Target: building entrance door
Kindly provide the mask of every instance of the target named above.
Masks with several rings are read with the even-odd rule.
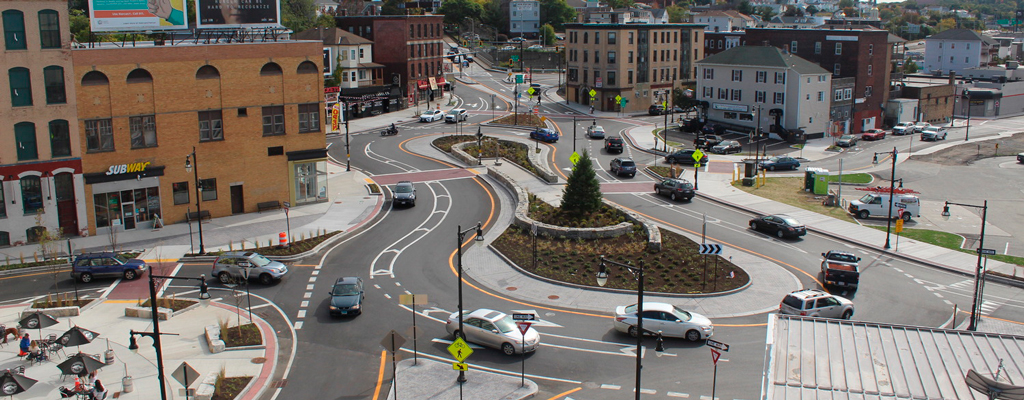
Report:
[[[233,214],[240,214],[245,212],[244,202],[243,187],[242,185],[237,185],[233,186],[230,186],[230,191],[232,211]]]
[[[135,202],[129,203],[122,203],[122,207],[123,229],[128,230],[135,229],[136,227]]]
[[[54,184],[56,193],[57,201],[58,222],[62,233],[65,237],[77,236],[79,232],[77,210],[73,174],[69,173],[60,173],[54,176]]]

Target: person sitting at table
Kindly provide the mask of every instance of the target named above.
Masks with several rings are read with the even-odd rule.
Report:
[[[31,342],[30,335],[26,332],[19,342],[20,351],[19,356],[27,356],[28,352]]]
[[[102,400],[106,398],[106,389],[98,378],[94,382],[92,391],[91,392],[91,400]]]
[[[41,350],[39,346],[38,341],[32,341],[30,345],[28,350],[28,354],[26,358],[27,361],[44,361],[44,354]]]

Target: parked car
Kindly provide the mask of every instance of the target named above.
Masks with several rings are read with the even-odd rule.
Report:
[[[663,105],[659,104],[654,104],[649,107],[648,114],[654,116],[661,115],[665,113],[665,108]]]
[[[694,140],[694,147],[701,149],[709,149],[714,146],[720,143],[724,140],[721,136],[710,134],[699,134]]]
[[[846,287],[854,289],[858,286],[859,280],[859,262],[861,258],[856,256],[851,252],[835,250],[831,250],[822,254],[823,259],[821,265],[822,280],[825,285],[829,285],[841,287]]]
[[[514,37],[509,39],[509,42],[517,43],[526,41],[527,40],[521,37]]]
[[[273,261],[255,252],[245,252],[239,251],[225,253],[218,257],[214,263],[211,274],[224,284],[234,283],[246,279],[256,279],[262,284],[269,284],[284,278],[288,271],[287,266],[277,261]]]
[[[693,157],[696,150],[686,149],[670,154],[666,156],[665,161],[670,164],[683,164],[692,165],[697,164]],[[700,160],[699,164],[705,164],[709,161],[707,155],[703,155]]]
[[[544,48],[544,46],[537,44],[539,45],[532,45],[527,48],[527,49],[532,50],[539,50]]]
[[[742,145],[738,141],[728,140],[727,141],[723,141],[716,145],[710,148],[710,152],[717,154],[723,154],[740,153],[742,150]]]
[[[947,136],[947,128],[931,126],[924,129],[921,133],[921,141],[930,141],[945,140]]]
[[[456,123],[462,121],[466,121],[468,118],[468,110],[464,109],[451,109],[445,116],[445,123]]]
[[[592,125],[587,128],[586,133],[587,137],[591,138],[602,139],[605,137],[605,130],[602,126],[598,125]]]
[[[706,340],[713,336],[714,328],[712,322],[706,317],[697,313],[689,312],[671,304],[656,302],[643,302],[643,328],[646,334],[653,335],[660,331],[663,337],[670,337],[683,338],[690,341]],[[638,335],[637,327],[638,321],[638,304],[616,307],[614,312],[613,327],[618,331],[634,337]]]
[[[665,195],[674,201],[678,200],[689,201],[695,196],[695,191],[693,185],[689,181],[682,179],[668,178],[654,184],[654,190],[657,195]]]
[[[331,316],[354,315],[360,315],[362,312],[362,307],[364,291],[363,281],[358,277],[343,277],[337,279],[330,292],[329,313]]]
[[[400,205],[405,204],[414,207],[416,200],[416,191],[412,181],[400,181],[395,187],[393,191],[393,203],[396,205]]]
[[[506,51],[512,51],[517,50],[517,48],[513,46],[505,46],[501,48],[501,50]]]
[[[558,141],[559,137],[557,132],[551,129],[545,128],[538,128],[530,133],[530,138],[547,142],[553,143]]]
[[[436,110],[428,110],[421,114],[419,118],[419,122],[430,122],[439,121],[444,119],[444,112],[440,110],[434,109]]]
[[[618,157],[611,160],[609,168],[610,172],[611,173],[617,176],[627,175],[632,178],[636,173],[636,164],[631,158],[625,157]]]
[[[786,169],[797,170],[800,166],[800,162],[795,158],[787,156],[775,156],[763,161],[761,161],[759,167],[771,171]]]
[[[726,126],[708,122],[703,125],[700,129],[699,133],[706,135],[723,135],[726,131]]]
[[[842,147],[851,147],[857,144],[857,137],[853,135],[842,135],[836,140],[836,145]]]
[[[886,134],[885,130],[879,129],[868,129],[862,133],[861,138],[863,140],[880,140],[885,138]]]
[[[1020,153],[1018,153],[1017,157],[1017,161],[1021,163],[1024,163],[1024,152]]]
[[[854,307],[853,302],[845,298],[833,295],[822,290],[816,289],[802,289],[786,295],[780,304],[779,312],[784,314],[828,318],[833,318],[850,319],[854,312]]]
[[[501,312],[489,309],[479,309],[472,312],[462,312],[465,319],[463,323],[465,339],[470,342],[500,350],[507,355],[522,354],[524,350],[528,352],[536,351],[540,344],[540,335],[533,327],[529,328],[524,336],[509,315]],[[459,312],[454,312],[448,317],[445,327],[447,332],[456,337],[460,337],[459,327]]]
[[[610,152],[622,153],[624,149],[624,143],[621,137],[615,136],[610,136],[605,138],[604,143],[604,148],[607,152],[612,153]]]
[[[750,228],[756,231],[760,231],[774,234],[780,238],[788,236],[796,238],[807,234],[806,227],[795,219],[787,215],[781,214],[775,215],[767,215],[754,218],[749,221]]]
[[[75,256],[72,264],[71,277],[85,283],[91,282],[96,277],[106,277],[123,278],[127,280],[131,280],[139,278],[150,267],[142,260],[134,258],[130,259],[113,252],[91,252]]]
[[[892,135],[905,135],[914,133],[914,123],[910,122],[898,122],[892,129]]]
[[[925,128],[931,127],[931,124],[927,122],[916,122],[914,125],[914,133],[918,133],[922,132]]]

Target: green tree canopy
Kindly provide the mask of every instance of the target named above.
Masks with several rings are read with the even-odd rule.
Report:
[[[404,4],[404,0],[385,0],[383,5],[381,7],[381,15],[405,15],[405,9],[399,6]]]
[[[543,38],[545,46],[554,46],[557,40],[556,37],[556,32],[552,25],[548,24],[544,24],[541,28],[541,37]]]
[[[302,32],[314,26],[317,17],[316,12],[316,7],[313,0],[289,0],[282,3],[281,12],[282,10],[282,25],[290,29],[294,32]]]
[[[669,18],[669,23],[682,23],[686,22],[689,18],[689,14],[688,9],[675,4],[667,7],[666,12]]]
[[[838,8],[841,9],[847,8],[849,7],[853,7],[855,4],[853,0],[840,0],[838,4]]]
[[[500,28],[508,26],[508,17],[507,13],[503,13],[500,6],[500,2],[497,0],[488,0],[483,6],[482,23],[495,28],[499,31],[504,30]]]
[[[584,150],[578,163],[574,166],[572,171],[567,180],[567,184],[563,190],[563,195],[560,207],[562,211],[580,214],[590,213],[599,210],[602,206],[602,195],[599,182],[593,167],[592,161],[588,152]]]
[[[806,14],[811,15],[813,15],[812,16],[816,14],[820,11],[816,6],[812,5],[811,5],[806,8]]]
[[[737,7],[737,11],[744,14],[749,15],[753,13],[754,11],[750,1],[746,0],[744,0],[740,2],[740,3]]]
[[[479,19],[483,12],[483,7],[478,3],[472,0],[445,0],[437,12],[444,15],[444,23],[453,25],[458,24],[468,19]]]
[[[568,5],[565,0],[540,0],[540,20],[541,24],[549,24],[557,30],[561,30],[564,23],[574,22],[576,16],[576,12],[574,8]]]

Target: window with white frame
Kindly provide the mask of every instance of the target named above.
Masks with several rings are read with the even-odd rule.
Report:
[[[821,42],[816,42],[814,48],[814,54],[821,54],[822,44]]]
[[[790,48],[790,52],[792,53],[796,53],[798,48],[798,42],[796,41],[791,41]]]
[[[867,68],[867,73],[870,77],[872,75],[873,71],[872,65],[868,65]]]
[[[756,82],[759,83],[766,83],[767,72],[765,71],[757,71],[756,74]]]
[[[873,88],[872,86],[866,86],[865,91],[865,97],[869,97],[872,96]]]
[[[728,89],[723,88],[719,88],[718,91],[718,99],[724,100],[728,99]]]
[[[705,98],[712,98],[714,92],[713,88],[709,87],[704,87],[703,90],[702,97]]]
[[[823,91],[819,91],[818,94],[818,101],[821,102],[825,100],[825,92]]]
[[[760,103],[765,103],[766,101],[766,92],[764,91],[755,91],[755,102]]]
[[[842,43],[836,43],[835,48],[835,55],[841,55],[842,53]]]
[[[786,76],[785,72],[776,72],[774,76],[774,80],[775,84],[785,84],[786,82]]]
[[[732,70],[732,81],[737,82],[743,81],[742,80],[742,70]]]
[[[843,99],[843,91],[842,89],[838,89],[836,90],[835,91],[833,101],[842,101]]]
[[[774,92],[773,100],[773,104],[784,104],[785,98],[785,93],[781,92]]]
[[[704,71],[704,79],[710,79],[708,80],[714,79],[714,69],[710,68],[705,68]]]
[[[846,88],[844,89],[843,90],[843,100],[851,100],[853,97],[852,92],[853,94],[853,89],[851,88]]]
[[[734,101],[741,101],[742,91],[737,89],[732,89],[731,92],[731,100]]]

